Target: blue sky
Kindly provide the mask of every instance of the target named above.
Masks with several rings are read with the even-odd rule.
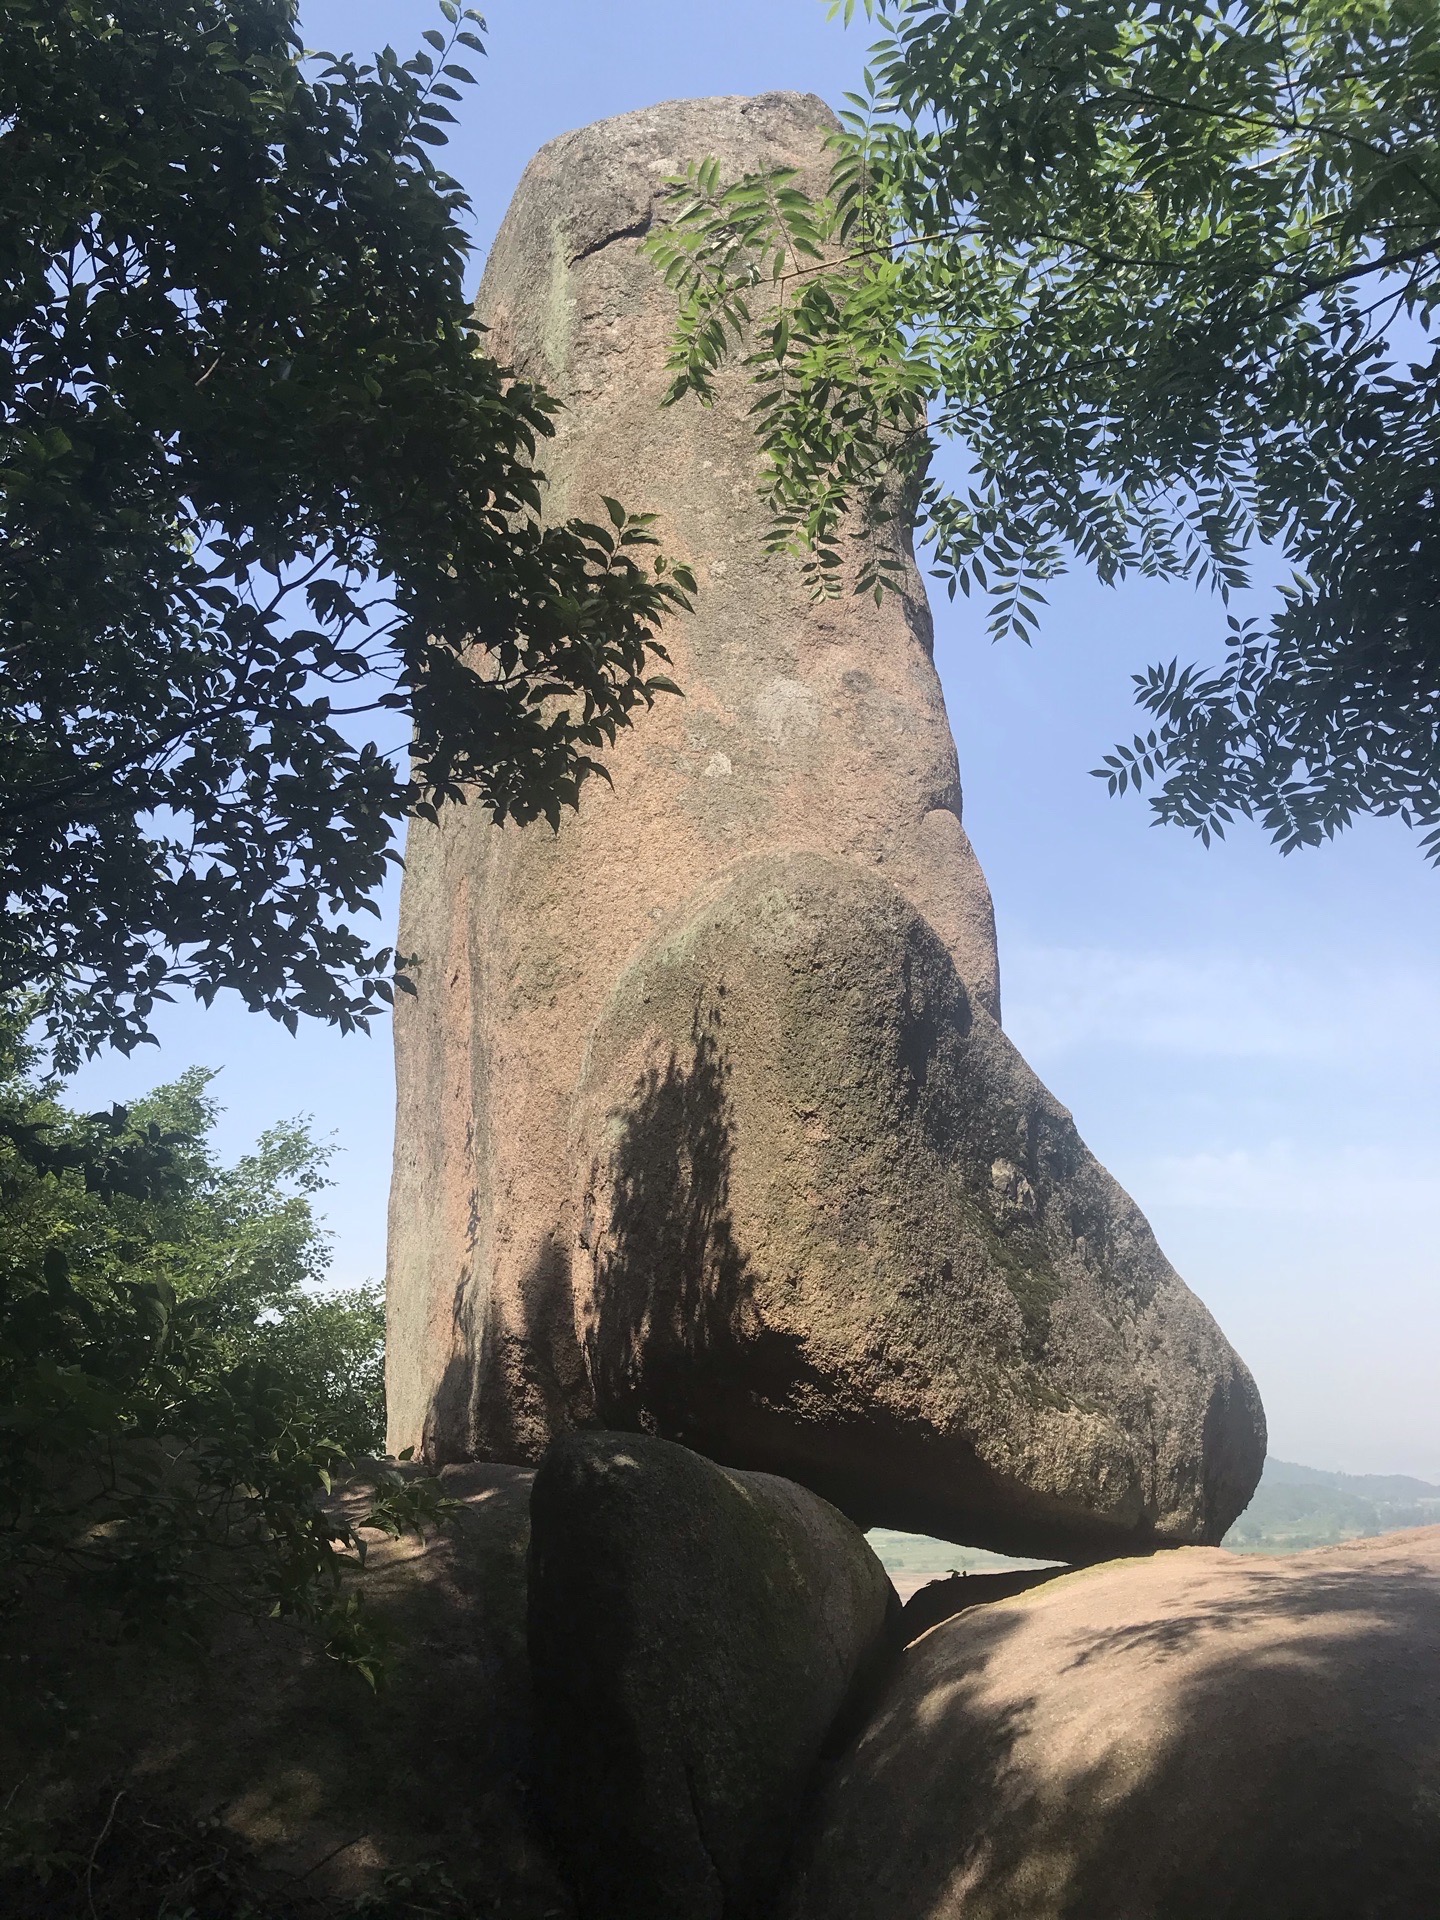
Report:
[[[1107,592],[1078,577],[1055,590],[1036,646],[990,645],[969,608],[938,603],[937,655],[960,753],[968,826],[996,897],[1007,1030],[1076,1118],[1089,1143],[1144,1208],[1174,1264],[1208,1303],[1260,1380],[1276,1455],[1351,1471],[1408,1471],[1440,1480],[1436,1379],[1440,1352],[1440,883],[1402,827],[1373,821],[1321,852],[1281,859],[1253,829],[1208,852],[1175,831],[1152,829],[1142,804],[1111,800],[1087,773],[1114,739],[1133,730],[1129,675],[1154,659],[1211,652],[1223,618],[1214,600],[1140,583]],[[740,0],[700,7],[669,0],[495,0],[489,47],[447,161],[472,194],[482,252],[531,153],[560,131],[669,97],[798,87],[837,101],[859,74],[866,37],[828,22],[823,0]],[[328,1210],[338,1279],[381,1276],[392,1097],[388,1032],[367,1040],[304,1029],[297,1040],[234,1007],[176,1009],[164,1026],[162,1051],[92,1064],[78,1092],[95,1100],[126,1097],[196,1061],[220,1067],[226,1145],[238,1149],[274,1118],[308,1112],[339,1147]],[[418,0],[310,0],[303,13],[310,45],[411,50],[434,13]]]

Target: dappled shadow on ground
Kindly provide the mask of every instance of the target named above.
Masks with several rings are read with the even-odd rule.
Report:
[[[479,1465],[446,1470],[445,1492],[465,1504],[453,1536],[373,1542],[364,1595],[396,1638],[391,1675],[378,1693],[277,1622],[228,1627],[197,1651],[104,1640],[85,1612],[62,1606],[40,1621],[10,1619],[1,1676],[6,1708],[0,1724],[0,1912],[9,1920],[180,1920],[330,1920],[357,1913],[357,1899],[374,1897],[373,1920],[491,1914],[510,1920],[564,1920],[574,1908],[534,1829],[528,1803],[532,1718],[524,1635],[529,1474],[514,1468]],[[35,1873],[36,1855],[51,1857],[48,1881]]]

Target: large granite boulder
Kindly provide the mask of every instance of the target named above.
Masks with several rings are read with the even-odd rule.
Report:
[[[598,1414],[609,1426],[653,1428],[725,1461],[776,1469],[820,1490],[864,1525],[884,1523],[1022,1554],[1092,1559],[1159,1543],[1218,1540],[1248,1498],[1264,1459],[1263,1419],[1253,1382],[1207,1313],[1165,1260],[1137,1209],[1081,1144],[1073,1123],[966,989],[942,940],[896,888],[844,861],[789,853],[736,865],[714,897],[656,940],[624,975],[597,1025],[577,1106],[575,1157],[583,1182],[573,1269]]]
[[[479,304],[494,350],[568,403],[546,457],[553,511],[595,513],[602,492],[659,512],[658,532],[700,578],[696,615],[666,631],[684,700],[664,700],[605,754],[613,785],[595,781],[562,826],[497,827],[475,806],[411,829],[399,940],[419,988],[396,1009],[398,1108],[388,1284],[390,1445],[430,1456],[536,1462],[557,1433],[604,1426],[652,1427],[733,1463],[799,1478],[863,1519],[1039,1555],[1104,1554],[1150,1540],[1213,1540],[1248,1498],[1263,1457],[1263,1422],[1250,1378],[1156,1250],[1146,1226],[1002,1038],[989,894],[961,824],[958,766],[932,657],[930,613],[913,563],[886,599],[812,600],[795,560],[768,552],[745,372],[725,373],[714,406],[662,408],[674,299],[640,249],[668,177],[709,154],[731,173],[784,163],[818,185],[833,116],[813,97],[782,94],[668,104],[563,137],[528,168],[491,255]],[[788,857],[837,991],[806,994],[784,960],[739,928],[766,890],[756,860]],[[671,996],[654,1031],[635,1027],[635,980],[656,978]],[[662,1137],[667,1101],[692,1129],[682,1178]],[[704,1000],[693,1031],[668,944],[684,930],[684,981]],[[776,1020],[765,986],[783,987],[785,1033],[767,1081]],[[915,1013],[895,966],[917,968],[929,1012]],[[881,1080],[857,1079],[850,1046],[866,1048]],[[711,912],[717,896],[738,903],[730,931]],[[885,997],[867,1026],[862,1003],[869,982]],[[898,500],[892,532],[908,555],[908,532]]]
[[[662,1439],[602,1434],[564,1438],[545,1456],[533,1488],[529,1639],[537,1718],[539,1796],[587,1920],[730,1920],[760,1912],[788,1851],[804,1793],[824,1744],[847,1713],[856,1713],[898,1649],[899,1605],[883,1569],[858,1530],[816,1495],[772,1475],[730,1472]]]
[[[775,1909],[777,1920],[1376,1920],[1428,1920],[1440,1910],[1440,1527],[1275,1560],[1197,1549],[1066,1575],[1016,1599],[969,1611],[936,1627],[908,1650],[870,1722],[825,1783],[793,1883]]]
[[[931,620],[917,571],[879,609],[869,600],[813,601],[795,562],[768,554],[745,376],[725,376],[715,406],[661,408],[675,302],[639,249],[668,176],[712,153],[732,172],[785,163],[820,181],[831,112],[813,96],[774,95],[671,103],[572,133],[546,146],[528,168],[491,253],[478,304],[492,351],[568,403],[543,454],[553,512],[603,518],[602,493],[657,512],[665,549],[693,564],[700,586],[694,618],[674,621],[664,634],[685,699],[663,699],[603,755],[613,786],[594,780],[562,827],[496,828],[477,806],[454,808],[410,828],[399,947],[421,961],[396,1013],[398,1108],[388,1287],[390,1444],[449,1459],[478,1455],[535,1462],[555,1433],[597,1420],[576,1337],[570,1283],[568,1114],[590,1030],[622,970],[665,920],[730,860],[779,845],[834,854],[888,877],[926,914],[982,1006],[999,1006],[989,893],[962,826],[958,763],[931,654]]]

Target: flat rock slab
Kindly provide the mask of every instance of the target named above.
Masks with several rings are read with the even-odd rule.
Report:
[[[909,1649],[870,1722],[827,1781],[796,1880],[777,1909],[781,1920],[1431,1920],[1440,1910],[1440,1527],[1283,1558],[1251,1558],[1198,1548],[1079,1572],[937,1626]]]
[[[731,1472],[661,1439],[601,1434],[561,1439],[540,1466],[533,1493],[529,1644],[536,1703],[539,1794],[549,1826],[572,1877],[584,1920],[712,1920],[760,1913],[786,1855],[817,1758],[842,1716],[857,1709],[898,1648],[899,1605],[883,1569],[859,1531],[819,1497],[774,1476]]]

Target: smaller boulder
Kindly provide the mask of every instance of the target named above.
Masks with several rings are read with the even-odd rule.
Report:
[[[776,1904],[779,1920],[1335,1920],[1431,1920],[1440,1910],[1440,1527],[1277,1559],[1196,1548],[1054,1577],[1026,1594],[947,1619],[908,1649],[865,1728],[819,1790],[793,1881]]]
[[[678,1445],[645,1436],[594,1434],[564,1437],[545,1455],[533,1488],[528,1642],[536,1705],[538,1783],[543,1814],[573,1878],[584,1920],[718,1920],[757,1912],[782,1866],[804,1791],[831,1731],[861,1702],[898,1647],[898,1602],[883,1568],[861,1533],[826,1501],[780,1477],[721,1468]]]

